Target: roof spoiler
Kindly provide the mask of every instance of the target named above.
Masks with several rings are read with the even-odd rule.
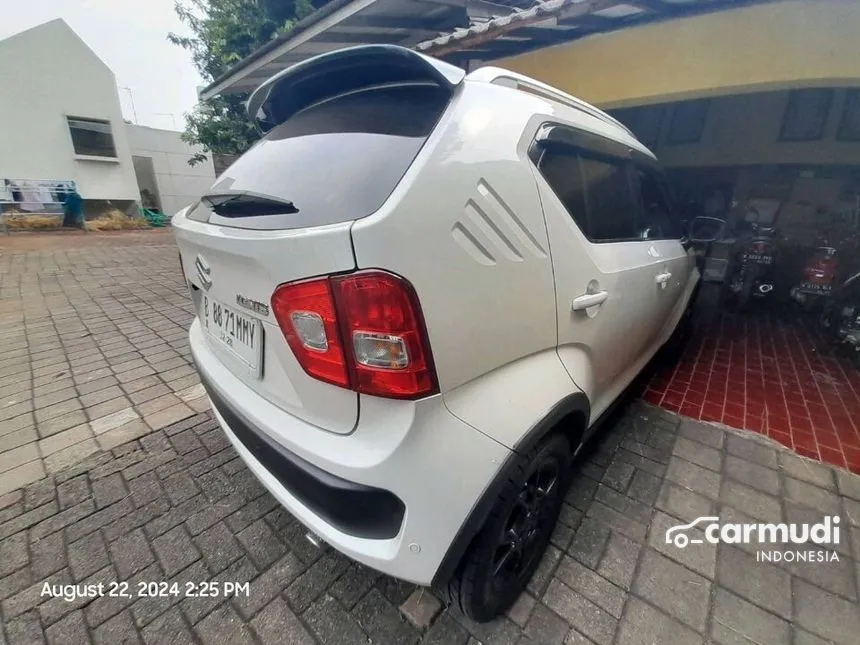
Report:
[[[322,54],[298,63],[276,74],[259,86],[252,94],[247,103],[247,114],[264,133],[282,123],[299,111],[323,100],[349,92],[371,87],[396,83],[413,83],[430,82],[451,90],[463,80],[466,71],[450,64],[403,47],[392,45],[362,45]]]

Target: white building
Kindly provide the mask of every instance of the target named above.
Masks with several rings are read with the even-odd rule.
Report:
[[[114,74],[62,19],[55,19],[0,41],[0,78],[6,91],[0,92],[0,199],[4,182],[74,181],[78,191],[85,200],[109,200],[124,209],[141,200],[141,189],[146,188],[164,212],[170,214],[200,196],[215,181],[211,160],[193,167],[186,162],[197,151],[180,140],[180,133],[130,125],[123,118]]]

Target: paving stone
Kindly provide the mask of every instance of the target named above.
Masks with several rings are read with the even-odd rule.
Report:
[[[687,645],[701,645],[704,641],[703,637],[692,630],[666,615],[658,611],[637,598],[631,597],[618,631],[617,645],[654,645],[658,644]]]
[[[112,561],[121,580],[127,579],[140,570],[150,565],[155,559],[142,530],[138,529],[120,537],[109,544],[109,548]]]
[[[410,596],[400,607],[400,611],[415,628],[420,629],[424,629],[430,626],[436,616],[442,608],[442,603],[429,591],[423,588],[417,588]]]
[[[409,644],[417,642],[420,634],[415,627],[404,621],[396,607],[391,604],[377,589],[371,589],[357,604],[352,612],[370,638],[377,643],[384,642]]]
[[[709,580],[650,549],[645,549],[633,590],[637,595],[698,632],[704,632],[710,605],[711,585]]]
[[[103,538],[97,533],[68,544],[69,567],[76,582],[80,581],[105,566],[109,563],[108,553]]]
[[[93,439],[87,439],[62,449],[47,456],[44,460],[44,464],[47,472],[54,473],[71,465],[81,461],[86,457],[98,451],[98,446]]]
[[[46,473],[43,464],[40,460],[36,459],[12,468],[1,473],[0,482],[0,494],[23,487],[44,477]]]
[[[730,479],[725,479],[723,483],[720,494],[720,501],[765,522],[782,522],[782,511],[779,499]]]
[[[193,633],[177,608],[171,608],[148,624],[141,632],[142,639],[146,645],[193,645],[195,641]]]
[[[789,476],[829,490],[836,491],[836,483],[833,469],[829,467],[786,450],[778,452],[778,462],[780,470],[785,474]]]
[[[586,567],[566,555],[556,570],[555,577],[562,581],[563,583],[615,617],[619,619],[626,597],[626,592]]]
[[[562,557],[562,553],[550,544],[541,559],[540,563],[527,584],[526,589],[535,596],[541,596],[546,589]]]
[[[251,630],[228,603],[224,603],[216,609],[195,626],[195,630],[203,643],[229,643],[237,645],[241,645],[246,643],[250,645],[255,642]]]
[[[715,503],[707,498],[694,492],[675,485],[668,481],[664,481],[655,507],[664,511],[687,522],[693,521],[698,517],[714,515]]]
[[[163,480],[163,486],[168,496],[173,504],[177,505],[194,496],[200,492],[199,488],[192,477],[186,472],[180,472]]]
[[[374,585],[380,574],[366,566],[353,562],[348,567],[344,573],[335,581],[329,589],[329,593],[341,603],[347,610],[351,610],[361,597]]]
[[[683,437],[694,440],[716,449],[722,449],[725,441],[725,432],[715,426],[687,419],[682,419],[678,430],[678,434]]]
[[[23,644],[29,644],[45,643],[37,611],[30,611],[10,621],[6,625],[6,633],[10,643],[14,645]]]
[[[595,569],[599,564],[607,541],[610,535],[610,530],[605,525],[590,517],[586,517],[581,524],[568,551],[572,556],[590,568]]]
[[[607,469],[602,479],[603,484],[624,494],[630,485],[636,469],[630,464],[621,460],[613,460]]]
[[[250,581],[250,590],[247,595],[237,596],[233,601],[241,616],[248,619],[255,614],[273,598],[280,594],[286,587],[304,571],[305,567],[294,554],[289,553],[266,569],[256,578]]]
[[[649,506],[653,506],[659,494],[660,488],[662,483],[660,478],[644,470],[636,469],[628,493],[630,497]]]
[[[30,544],[30,565],[33,575],[37,579],[44,578],[67,566],[66,547],[63,538],[62,532],[57,532],[42,538],[33,540]]]
[[[3,600],[2,605],[2,611],[3,619],[7,621],[12,619],[38,606],[42,598],[41,593],[45,583],[52,585],[58,584],[62,585],[71,583],[72,579],[67,570],[63,570],[42,580],[35,582]],[[9,575],[4,581],[9,579]]]
[[[557,579],[553,579],[543,597],[543,603],[568,622],[576,625],[578,630],[599,645],[611,645],[618,621],[613,616],[565,585]]]
[[[219,522],[193,538],[193,542],[197,545],[210,572],[214,574],[219,572],[241,556],[241,549],[233,534],[223,523]]]
[[[860,501],[860,476],[841,470],[837,470],[836,474],[838,490],[840,494],[851,499]]]
[[[789,623],[753,605],[730,592],[717,588],[715,595],[711,632],[712,637],[718,642],[726,645],[753,643],[764,645],[783,645],[789,641],[791,635]]]
[[[199,552],[192,542],[184,527],[177,526],[152,541],[152,546],[157,556],[165,575],[171,576],[190,564],[200,557]]]
[[[646,525],[650,520],[652,509],[649,505],[643,504],[631,498],[621,494],[609,487],[602,484],[600,484],[595,494],[595,500],[628,518],[640,524]]]
[[[91,488],[97,510],[110,505],[124,498],[128,494],[123,480],[121,474],[116,473],[112,475],[93,481]]]
[[[507,617],[520,627],[525,627],[536,605],[536,599],[527,592],[522,592],[512,606],[506,612]]]
[[[309,607],[303,616],[305,622],[323,645],[370,645],[371,641],[362,629],[357,619],[340,606],[335,599],[326,594],[321,597]]]
[[[294,610],[300,613],[306,609],[319,597],[323,594],[331,583],[335,580],[346,570],[348,563],[343,557],[332,553],[326,553],[287,588],[285,593],[287,599]]]
[[[842,506],[839,496],[835,493],[824,489],[812,484],[790,477],[784,477],[784,484],[787,498],[801,504],[803,504],[827,514],[836,515],[842,513]]]
[[[49,645],[85,644],[91,642],[88,630],[82,612],[79,610],[69,614],[49,627],[45,631],[45,636]]]
[[[711,470],[716,472],[720,471],[722,463],[722,453],[718,450],[701,443],[687,439],[683,437],[678,437],[672,452],[674,456],[681,457],[687,461]]]
[[[442,613],[440,618],[434,622],[422,641],[422,645],[466,645],[470,639],[470,634],[462,625],[453,618],[450,612]]]
[[[302,623],[290,609],[285,601],[280,598],[275,598],[251,620],[250,624],[260,640],[265,645],[315,645],[315,640]]]
[[[28,511],[32,510],[55,499],[57,492],[55,483],[52,478],[45,478],[26,487],[24,494],[24,501],[23,510]]]
[[[597,571],[600,575],[621,588],[628,590],[633,578],[641,548],[640,544],[621,535],[611,533]]]
[[[754,556],[730,545],[721,545],[717,566],[717,582],[735,594],[787,620],[792,619],[791,577],[787,572],[775,565],[756,561]]]
[[[685,523],[660,511],[657,511],[649,531],[649,537],[648,544],[657,551],[677,562],[710,579],[714,578],[716,566],[717,545],[705,543],[704,532],[698,527],[686,530],[685,533],[692,539],[702,540],[702,544],[690,544],[685,548],[678,548],[675,544],[666,542],[666,534],[669,529]]]
[[[37,429],[41,438],[45,438],[58,433],[64,430],[87,423],[88,419],[82,410],[75,410],[50,419],[38,422]]]
[[[724,467],[724,471],[727,476],[742,483],[771,495],[778,495],[780,491],[779,476],[777,472],[760,464],[727,454]]]
[[[108,620],[94,631],[94,642],[97,645],[120,645],[141,643],[142,642],[135,628],[129,612],[125,611]]]
[[[119,502],[96,512],[92,512],[94,505],[91,499],[88,499],[62,513],[69,513],[76,509],[81,509],[72,517],[68,518],[66,536],[68,540],[76,540],[132,512],[133,506],[129,499],[125,498]]]
[[[733,433],[728,433],[726,440],[726,449],[728,453],[741,458],[758,463],[767,467],[775,469],[778,467],[776,450],[772,447],[764,445],[762,442],[752,437],[752,435],[747,436],[743,436]]]
[[[570,626],[563,620],[544,606],[542,605],[537,605],[523,632],[525,637],[529,638],[532,642],[544,645],[561,645],[565,640],[570,630]]]
[[[625,514],[598,502],[593,502],[586,515],[605,525],[610,529],[637,541],[644,540],[648,526],[629,517]]]

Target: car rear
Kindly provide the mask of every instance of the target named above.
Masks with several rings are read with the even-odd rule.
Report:
[[[461,71],[399,48],[364,47],[312,59],[266,82],[249,100],[249,109],[269,132],[222,175],[199,203],[177,214],[173,222],[183,268],[198,315],[189,331],[192,353],[218,419],[238,452],[264,485],[311,530],[349,556],[387,573],[422,584],[430,582],[461,524],[508,453],[506,448],[451,415],[443,404],[420,296],[406,278],[370,262],[357,267],[351,231],[354,222],[380,210],[428,146],[435,128],[456,98]]]

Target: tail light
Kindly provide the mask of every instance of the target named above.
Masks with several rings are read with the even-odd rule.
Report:
[[[754,252],[762,254],[769,252],[769,246],[767,242],[762,241],[758,241],[753,243],[752,247]]]
[[[272,310],[290,347],[305,371],[314,378],[363,393],[392,398],[413,399],[435,393],[438,389],[425,327],[417,297],[409,283],[395,275],[379,271],[368,271],[280,285],[272,296]]]

